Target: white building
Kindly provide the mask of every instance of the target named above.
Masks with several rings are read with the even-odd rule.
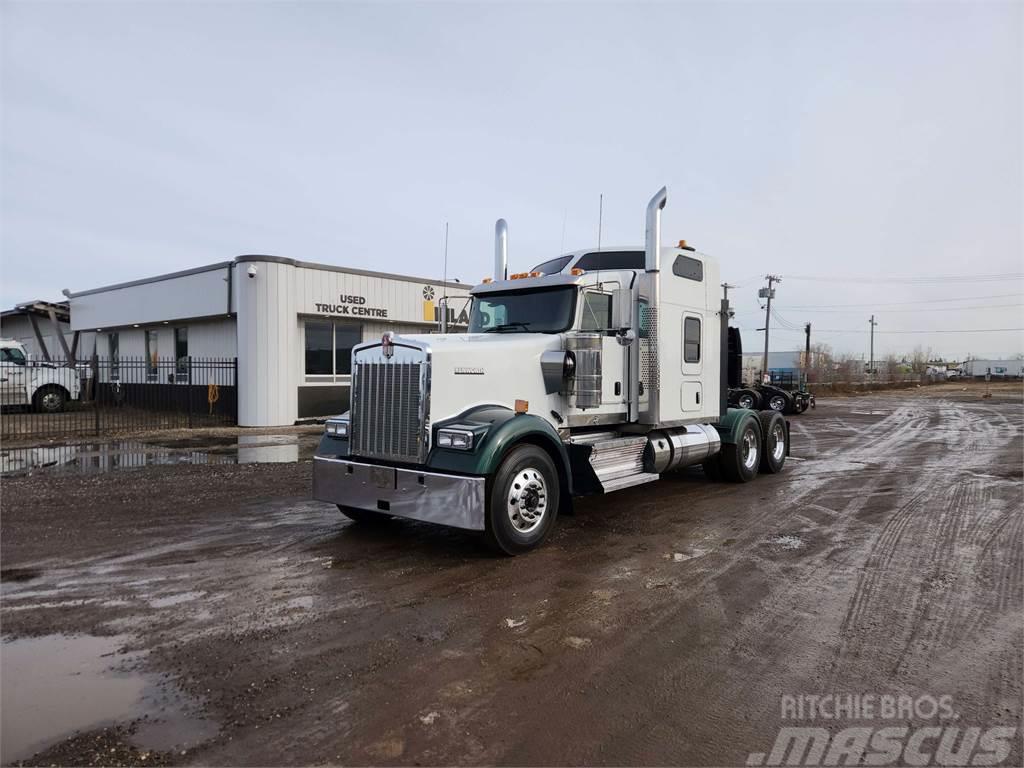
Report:
[[[144,359],[237,358],[238,362],[238,419],[241,426],[287,426],[302,418],[340,413],[348,409],[351,347],[361,341],[375,339],[389,331],[400,333],[428,333],[438,329],[442,300],[447,297],[449,322],[455,329],[466,324],[469,285],[353,269],[270,256],[250,255],[212,265],[69,294],[72,331],[95,332],[95,353],[104,358],[136,357]]]
[[[964,362],[961,367],[963,377],[982,378],[988,374],[994,379],[1020,378],[1024,373],[1024,360],[1017,359],[987,360],[972,359]]]

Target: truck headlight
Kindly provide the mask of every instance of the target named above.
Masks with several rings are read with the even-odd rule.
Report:
[[[443,428],[438,430],[437,435],[437,446],[459,450],[472,450],[474,439],[473,431],[462,429]]]
[[[350,423],[348,419],[329,419],[325,425],[325,433],[330,436],[340,438],[348,438]]]

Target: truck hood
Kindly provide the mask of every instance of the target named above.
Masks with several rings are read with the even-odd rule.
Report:
[[[545,390],[541,367],[541,356],[545,351],[562,349],[563,343],[560,334],[514,333],[455,334],[403,336],[429,345],[431,352],[431,371],[430,414],[434,423],[457,416],[469,409],[483,405],[498,405],[514,409],[516,400],[529,401],[529,411],[553,423],[550,410],[562,410],[558,393],[548,395]]]

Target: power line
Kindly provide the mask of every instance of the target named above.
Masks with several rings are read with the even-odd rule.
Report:
[[[900,306],[922,304],[941,303],[949,301],[958,301],[977,300],[993,298],[1007,298],[1016,297],[1024,300],[1024,294],[1017,292],[1017,293],[976,296],[968,296],[923,300],[882,303],[877,302],[844,304],[812,305],[790,305],[787,309],[805,309],[847,307],[871,308],[883,306]]]
[[[823,282],[860,283],[883,284],[910,284],[915,285],[949,283],[961,284],[966,283],[1024,280],[1024,273],[1011,273],[992,274],[982,275],[959,275],[900,277],[881,276],[877,277],[857,277],[813,276],[787,275],[788,279]]]
[[[898,334],[920,334],[943,333],[985,333],[1008,332],[1024,332],[1024,328],[987,328],[983,329],[927,329],[905,330],[876,330],[875,333]],[[815,329],[816,334],[830,333],[828,334],[871,333],[866,329]],[[790,329],[786,328],[772,329],[779,332],[805,333],[802,328]]]
[[[1002,304],[972,305],[957,307],[913,308],[891,309],[885,311],[890,313],[897,312],[943,312],[967,310],[975,310],[1005,308],[1015,308],[1024,309],[1024,305],[1017,303],[1011,304]],[[800,307],[802,311],[813,313],[827,312],[836,313],[847,313],[852,314],[857,313],[857,310],[851,309],[809,309],[805,307]],[[788,310],[795,309],[795,307],[784,307]],[[885,305],[864,305],[867,306],[887,306]]]

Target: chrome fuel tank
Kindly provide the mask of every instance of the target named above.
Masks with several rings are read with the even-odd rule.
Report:
[[[716,429],[711,425],[699,424],[667,430],[658,430],[648,433],[648,442],[644,451],[644,471],[660,474],[702,462],[718,453],[720,449],[720,438]]]

